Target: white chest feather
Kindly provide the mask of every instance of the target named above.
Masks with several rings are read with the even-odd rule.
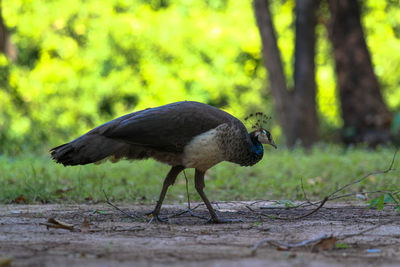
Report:
[[[204,171],[210,168],[221,161],[225,160],[223,151],[220,148],[218,143],[217,130],[212,129],[196,137],[186,146],[184,150],[183,161],[185,167],[190,168],[196,168]]]

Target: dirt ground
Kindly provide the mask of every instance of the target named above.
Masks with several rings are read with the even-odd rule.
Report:
[[[144,213],[151,210],[153,206],[120,205],[121,210],[134,212],[141,218],[131,219],[107,204],[87,205],[0,205],[0,266],[5,266],[8,261],[13,266],[178,266],[343,266],[400,266],[400,213],[389,207],[381,211],[357,205],[329,203],[313,215],[298,220],[280,220],[275,218],[284,216],[293,218],[309,212],[311,208],[284,209],[271,202],[255,202],[232,202],[215,205],[220,215],[225,218],[241,218],[243,222],[224,224],[208,224],[202,219],[191,217],[187,214],[171,219],[169,223],[147,223]],[[325,234],[337,237],[336,247],[330,250],[312,251],[312,244],[287,250],[283,247],[276,248],[276,242],[284,242],[292,244],[320,237]],[[47,228],[45,224],[50,217],[73,225],[73,230]],[[185,209],[185,205],[165,205],[162,210],[162,214],[173,214]],[[252,249],[262,239],[269,239],[271,243],[261,245],[253,256]],[[201,205],[195,212],[204,216],[208,216],[206,209]],[[362,231],[379,225],[379,227],[364,233]],[[248,209],[245,205],[250,205],[255,212]],[[261,216],[257,211],[269,216]]]

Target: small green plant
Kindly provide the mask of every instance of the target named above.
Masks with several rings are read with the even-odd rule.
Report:
[[[336,243],[335,246],[336,249],[345,249],[349,248],[349,245],[348,244],[340,243]]]
[[[252,227],[256,227],[261,225],[261,222],[257,222],[259,221],[255,222],[254,222],[250,224]]]
[[[391,192],[387,193],[384,193],[373,199],[370,202],[369,208],[373,208],[375,207],[380,210],[381,210],[384,208],[385,204],[394,204],[394,208],[398,211],[400,212],[400,192]]]
[[[295,203],[293,201],[289,200],[280,200],[275,204],[280,205],[284,205],[285,209],[286,208],[294,207],[295,205]]]

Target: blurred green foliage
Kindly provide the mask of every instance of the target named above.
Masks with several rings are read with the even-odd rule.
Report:
[[[272,113],[272,103],[267,86],[267,75],[261,58],[261,45],[250,1],[206,0],[84,0],[2,0],[2,9],[5,22],[12,35],[12,41],[18,48],[18,60],[12,64],[4,55],[0,54],[0,152],[9,150],[16,153],[25,149],[56,145],[78,136],[93,127],[113,118],[136,110],[180,100],[196,100],[222,108],[239,117],[256,110]],[[400,6],[389,1],[369,1],[363,3],[363,21],[376,72],[384,90],[384,95],[391,109],[398,109],[400,105],[400,52]],[[320,10],[316,61],[318,90],[318,104],[321,121],[322,132],[342,126],[335,89],[334,69],[330,45],[324,25],[328,20],[327,7],[323,5]],[[289,85],[293,86],[292,71],[294,40],[294,0],[270,1]],[[280,129],[276,125],[272,130],[274,135],[279,135]]]

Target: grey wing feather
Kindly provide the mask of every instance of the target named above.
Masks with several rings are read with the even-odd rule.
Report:
[[[202,103],[185,101],[154,108],[143,110],[120,117],[97,127],[87,133],[68,143],[54,148],[50,150],[52,158],[58,162],[67,165],[71,165],[86,164],[98,161],[113,155],[116,158],[128,157],[129,158],[144,158],[149,157],[146,148],[150,148],[157,151],[161,151],[177,153],[182,152],[186,144],[194,137],[211,129],[215,128],[219,125],[224,123],[236,125],[243,133],[247,133],[245,127],[238,119],[223,111]]]
[[[194,137],[202,133],[214,128],[223,123],[242,123],[226,112],[202,103],[185,101],[186,102],[179,102],[155,108],[147,109],[123,116],[100,126],[92,130],[106,137],[137,145],[154,148],[158,150],[174,152],[182,152],[185,145]]]

